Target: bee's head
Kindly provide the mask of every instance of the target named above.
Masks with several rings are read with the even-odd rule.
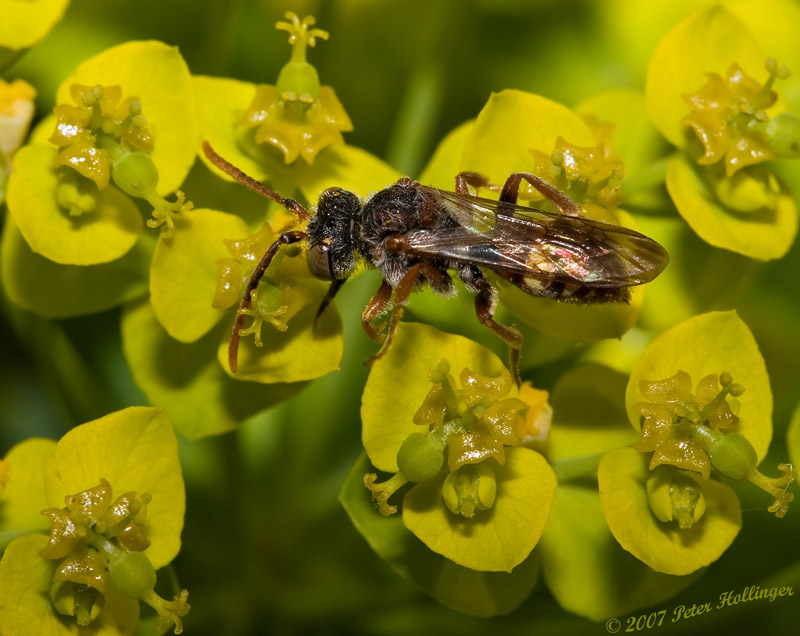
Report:
[[[361,210],[361,202],[354,193],[340,188],[329,188],[320,195],[316,213],[307,226],[309,250],[307,256],[309,270],[316,277],[323,280],[345,279],[355,268],[353,225],[353,219]]]

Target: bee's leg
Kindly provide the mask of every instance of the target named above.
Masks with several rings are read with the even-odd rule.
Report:
[[[507,179],[502,189],[500,197],[501,201],[513,204],[517,202],[519,186],[522,179],[526,180],[529,183],[552,203],[559,211],[568,216],[581,216],[581,208],[566,195],[557,188],[542,179],[531,173],[520,172],[511,174]]]
[[[384,342],[384,337],[370,322],[384,312],[388,306],[391,299],[392,287],[384,280],[381,285],[364,310],[362,314],[362,326],[366,334],[374,341],[380,344]]]
[[[331,283],[327,291],[320,304],[314,319],[313,327],[317,330],[319,319],[327,307],[341,288],[343,285],[346,279],[334,279]]]
[[[509,370],[517,385],[521,385],[521,379],[519,373],[519,364],[522,335],[516,328],[504,325],[496,321],[494,317],[497,301],[497,292],[484,277],[480,276],[472,282],[477,291],[475,303],[477,317],[481,323],[496,333],[509,346]]]
[[[393,298],[393,308],[386,334],[379,351],[365,362],[368,366],[381,357],[388,351],[400,320],[403,310],[414,287],[421,274],[435,290],[445,290],[451,288],[451,282],[447,274],[429,263],[421,262],[412,266],[403,276],[394,291]]]
[[[265,271],[277,253],[281,246],[290,244],[305,240],[307,236],[305,232],[295,231],[290,231],[282,234],[267,250],[253,271],[249,280],[234,322],[228,348],[228,360],[230,369],[235,374],[238,370],[238,350],[240,338],[240,332],[247,316],[242,312],[251,306],[251,292],[256,289]]]
[[[498,192],[501,190],[500,186],[491,184],[487,178],[477,173],[465,171],[458,174],[455,178],[455,192],[464,195],[471,195],[468,186],[471,186],[476,189],[481,188],[486,188]]]

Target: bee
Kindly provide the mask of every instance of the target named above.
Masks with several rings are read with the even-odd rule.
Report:
[[[406,177],[376,193],[363,203],[355,193],[336,187],[322,191],[314,214],[294,200],[284,198],[224,160],[204,141],[204,151],[211,162],[245,186],[279,204],[307,224],[305,230],[284,231],[267,250],[250,277],[233,326],[228,353],[230,369],[236,373],[239,338],[253,292],[281,246],[305,242],[308,267],[313,276],[331,283],[316,315],[320,316],[361,260],[381,273],[382,283],[361,315],[362,325],[367,335],[382,346],[366,363],[379,359],[389,348],[410,294],[426,284],[444,298],[456,294],[451,272],[461,280],[468,291],[474,293],[477,319],[501,338],[509,347],[509,370],[519,385],[519,359],[523,336],[516,328],[499,323],[494,317],[498,294],[483,272],[489,270],[530,295],[579,304],[629,302],[631,287],[652,281],[667,266],[669,258],[665,249],[647,236],[624,227],[583,217],[579,206],[558,189],[531,173],[512,173],[501,188],[494,186],[484,177],[471,171],[457,174],[453,192],[426,186]],[[554,205],[558,212],[543,211],[516,204],[521,181],[527,181]],[[499,190],[499,201],[472,195],[469,187]],[[391,311],[385,333],[376,328],[372,321]]]

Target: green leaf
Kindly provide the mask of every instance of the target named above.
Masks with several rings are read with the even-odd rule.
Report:
[[[740,213],[723,206],[711,190],[703,177],[705,168],[695,166],[683,155],[672,159],[668,165],[666,182],[669,193],[682,217],[703,240],[714,246],[726,249],[760,260],[769,260],[783,257],[794,242],[798,228],[798,213],[796,203],[785,186],[781,185],[775,209],[766,207],[752,212]]]
[[[237,380],[230,377],[217,362],[216,353],[219,341],[229,333],[230,325],[220,324],[199,340],[190,344],[181,343],[170,337],[157,320],[149,302],[137,302],[125,307],[122,317],[123,350],[135,381],[151,403],[163,407],[176,429],[185,437],[196,438],[219,434],[233,429],[246,419],[294,395],[303,385],[299,383],[267,386]]]
[[[624,401],[627,376],[621,373],[595,363],[586,363],[569,369],[558,381],[550,394],[550,404],[553,409],[552,424],[548,438],[548,457],[561,471],[582,458],[595,456],[608,450],[631,444],[638,438],[628,424]]]
[[[48,259],[62,264],[91,265],[112,261],[126,254],[135,244],[143,226],[142,214],[129,197],[111,185],[99,192],[96,210],[75,218],[57,204],[56,193],[59,173],[55,166],[57,151],[56,147],[32,145],[21,148],[14,156],[14,171],[8,182],[7,204],[9,211],[32,250]]]
[[[62,437],[47,464],[44,483],[47,500],[51,507],[63,507],[66,497],[99,485],[101,478],[109,481],[116,496],[132,491],[142,494],[148,492],[153,496],[147,507],[146,537],[152,542],[144,553],[156,569],[168,564],[179,552],[185,505],[184,484],[178,454],[177,441],[170,422],[162,410],[148,407],[130,407],[76,427]]]
[[[511,572],[480,572],[460,566],[431,551],[405,527],[399,515],[384,517],[377,512],[363,481],[363,475],[371,470],[366,456],[362,455],[352,468],[340,490],[339,499],[357,530],[362,534],[374,551],[400,575],[417,584],[444,605],[475,616],[486,617],[509,613],[518,607],[530,594],[538,578],[539,560],[534,553]]]
[[[629,419],[636,430],[640,430],[640,415],[633,407],[644,401],[639,386],[640,380],[654,381],[672,377],[679,369],[686,372],[692,377],[692,390],[704,376],[727,371],[746,391],[740,398],[739,423],[736,430],[748,439],[756,451],[759,461],[764,458],[772,436],[772,413],[773,401],[766,366],[753,335],[735,311],[706,313],[687,320],[664,332],[654,339],[631,374],[626,391],[626,406]]]
[[[121,304],[146,294],[148,285],[147,274],[156,236],[149,233],[142,233],[133,248],[120,258],[109,263],[85,266],[75,265],[61,265],[34,253],[21,234],[12,217],[8,214],[4,227],[0,257],[3,288],[8,297],[17,305],[47,317],[60,318],[95,313]]]
[[[44,558],[39,554],[48,542],[47,537],[40,535],[28,535],[14,540],[5,552],[0,564],[0,631],[6,635],[68,636],[90,632],[94,636],[125,636],[133,633],[139,618],[139,600],[123,596],[110,588],[104,600],[103,610],[88,630],[79,629],[73,618],[62,616],[56,612],[51,603],[49,593],[52,577],[58,563]]]
[[[691,110],[689,105],[682,99],[683,95],[698,91],[707,81],[706,73],[715,72],[724,76],[733,62],[738,63],[745,73],[762,83],[768,75],[764,67],[765,58],[747,27],[727,9],[716,4],[699,10],[684,19],[661,40],[652,57],[648,68],[645,93],[647,108],[653,123],[672,144],[681,148],[685,146],[684,126],[679,123]]]
[[[69,0],[30,0],[23,2],[0,2],[0,8],[3,18],[0,22],[0,47],[4,47],[15,51],[29,47],[45,37],[55,24],[60,21],[69,4]]]
[[[178,219],[175,234],[169,239],[159,240],[153,255],[150,272],[151,303],[158,320],[172,337],[182,342],[192,342],[202,337],[225,315],[229,313],[228,308],[218,310],[212,306],[219,272],[217,261],[231,257],[222,239],[241,239],[250,234],[249,226],[238,216],[207,209],[195,209]]]
[[[159,176],[157,190],[162,195],[169,194],[180,187],[195,160],[199,133],[192,80],[188,68],[177,47],[151,40],[127,42],[111,48],[82,62],[59,86],[56,103],[73,104],[69,91],[72,84],[112,86],[121,85],[123,97],[137,97],[141,103],[154,143],[154,148],[150,155],[158,170]]]
[[[425,325],[401,322],[389,351],[372,365],[362,397],[362,442],[371,462],[381,471],[397,472],[396,454],[406,437],[423,429],[413,423],[413,417],[431,388],[429,373],[437,368],[440,361],[447,360],[456,375],[465,367],[479,374],[494,377],[503,372],[503,364],[491,351],[464,337],[447,334]]]
[[[8,478],[4,493],[0,493],[0,538],[5,533],[17,531],[29,532],[34,531],[48,531],[50,527],[49,519],[41,515],[41,511],[48,507],[43,484],[45,466],[56,445],[54,440],[38,438],[30,438],[13,446],[3,460],[7,462]],[[4,542],[0,539],[0,550]]]
[[[787,433],[787,443],[789,454],[791,461],[794,466],[800,466],[800,403],[791,416],[791,418]]]
[[[405,526],[433,551],[462,566],[479,571],[510,572],[527,558],[540,539],[549,515],[556,489],[556,477],[546,460],[538,453],[528,448],[505,448],[505,463],[501,466],[493,460],[483,463],[495,473],[497,484],[497,497],[491,509],[477,512],[473,518],[465,519],[452,513],[445,505],[442,496],[443,475],[416,485],[403,498],[402,518]]]
[[[693,583],[698,576],[677,577],[654,572],[648,567],[624,551],[614,539],[604,519],[599,496],[595,489],[561,484],[558,488],[552,512],[540,544],[543,572],[546,583],[561,607],[568,611],[595,621],[623,615],[664,601]]]
[[[727,486],[711,479],[702,480],[701,485],[706,504],[706,513],[689,529],[679,529],[676,523],[659,521],[651,511],[647,494],[647,480],[650,474],[647,455],[628,447],[608,452],[600,462],[598,474],[599,490],[605,516],[612,533],[622,547],[655,571],[680,576],[690,574],[720,558],[736,537],[741,527],[741,507],[735,493]]]

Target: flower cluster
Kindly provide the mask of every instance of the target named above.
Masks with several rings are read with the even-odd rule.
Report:
[[[37,91],[23,81],[0,82],[0,203],[6,207],[0,259],[10,327],[29,331],[35,362],[55,367],[75,401],[128,401],[132,387],[112,388],[93,363],[123,364],[150,407],[131,407],[75,427],[58,441],[31,438],[14,446],[0,462],[0,634],[135,633],[142,601],[158,614],[158,631],[182,632],[189,591],[160,573],[180,551],[185,502],[176,431],[186,439],[180,454],[196,476],[212,474],[203,447],[187,441],[239,429],[239,442],[269,434],[270,444],[232,444],[249,459],[229,474],[285,479],[290,506],[274,532],[250,532],[259,542],[248,555],[280,554],[283,539],[305,552],[307,537],[289,524],[310,510],[318,523],[328,508],[308,498],[331,495],[331,475],[342,476],[336,440],[359,392],[363,449],[338,496],[354,525],[383,560],[445,605],[483,618],[511,612],[524,602],[540,578],[563,609],[597,621],[671,599],[730,549],[743,525],[742,500],[753,483],[773,498],[764,509],[786,518],[796,469],[786,461],[775,478],[759,471],[773,438],[772,384],[754,336],[735,311],[708,311],[726,305],[755,262],[780,259],[790,251],[798,230],[797,203],[790,190],[800,149],[797,35],[800,12],[786,0],[769,0],[770,20],[753,18],[758,3],[743,0],[699,8],[675,22],[627,34],[652,54],[629,79],[640,87],[594,94],[571,107],[513,87],[494,93],[474,118],[447,134],[419,175],[425,130],[437,127],[440,71],[422,37],[388,155],[420,192],[461,190],[437,207],[386,212],[409,224],[402,237],[445,229],[456,242],[447,253],[416,251],[395,236],[383,242],[386,256],[419,275],[385,280],[361,316],[369,336],[380,336],[372,322],[390,313],[391,337],[360,373],[354,362],[375,352],[374,343],[349,337],[332,300],[345,280],[317,280],[312,242],[320,193],[333,186],[351,191],[362,202],[402,176],[393,166],[344,140],[354,125],[332,86],[323,84],[309,50],[330,34],[290,11],[274,27],[289,36],[290,57],[271,84],[192,74],[178,47],[154,41],[122,43],[87,59],[59,80],[53,109],[28,134]],[[34,0],[1,9],[0,71],[59,21],[68,0]],[[84,360],[80,317],[114,308],[105,318],[121,321],[121,355],[110,363],[104,340]],[[670,268],[648,285],[625,273],[652,259],[628,230],[641,231],[669,251]],[[364,225],[357,216],[341,226],[351,234],[352,279],[381,262],[365,249]],[[494,320],[525,341],[512,355],[511,373],[487,346]],[[455,264],[452,299],[421,292],[429,276]],[[613,0],[615,29],[638,16],[634,1]],[[789,424],[789,456],[799,461],[800,407]],[[550,252],[581,272],[531,268]],[[755,316],[767,294],[755,288],[742,301],[743,315]],[[357,297],[375,282],[367,273],[336,298]],[[246,523],[264,520],[248,495]],[[502,211],[526,230],[504,232]],[[547,72],[558,76],[567,56],[555,56]],[[534,294],[534,281],[566,303]],[[423,138],[397,152],[409,130]],[[215,539],[214,555],[227,555],[227,546]],[[780,306],[789,325],[797,310]],[[297,462],[292,444],[307,452]]]
[[[145,602],[156,610],[165,625],[174,624],[174,632],[179,635],[183,630],[181,618],[189,612],[188,590],[182,590],[173,601],[167,602],[154,592],[156,572],[149,560],[141,553],[151,545],[145,534],[146,508],[151,499],[150,493],[128,492],[112,500],[112,488],[108,481],[101,478],[99,486],[66,497],[66,508],[48,508],[41,513],[51,519],[51,530],[48,544],[41,552],[40,556],[60,562],[52,577],[50,597],[55,608],[60,614],[74,617],[79,627],[87,627],[98,617],[103,608],[105,598],[111,588],[122,594]]]
[[[277,148],[284,156],[285,163],[290,164],[300,156],[311,165],[317,154],[324,148],[333,143],[344,144],[341,131],[349,131],[354,128],[331,86],[321,86],[316,69],[306,61],[306,49],[316,45],[316,38],[328,40],[329,34],[325,31],[312,27],[316,22],[311,15],[301,21],[296,14],[287,11],[286,18],[292,22],[278,22],[275,28],[287,31],[292,49],[291,60],[282,68],[275,86],[259,85],[252,102],[239,120],[239,124],[245,128],[255,128],[255,143],[261,144],[267,143]]]
[[[173,601],[164,600],[154,590],[158,569],[169,563],[179,551],[184,509],[184,494],[176,441],[170,422],[158,408],[133,407],[76,427],[58,442],[30,438],[11,449],[2,464],[10,479],[2,501],[4,513],[0,527],[11,538],[0,562],[0,602],[6,609],[0,616],[0,628],[5,633],[28,634],[33,624],[38,633],[66,634],[75,628],[116,629],[119,634],[132,634],[138,620],[139,601],[144,601],[158,612],[163,630],[173,624],[175,633],[182,633],[182,618],[189,610],[187,590],[177,590]]]
[[[737,398],[743,394],[744,388],[734,381],[729,373],[707,375],[698,382],[695,393],[691,393],[691,377],[685,371],[678,371],[674,376],[660,381],[640,381],[640,391],[647,401],[635,406],[643,418],[641,438],[633,447],[642,452],[653,452],[650,469],[665,465],[696,472],[708,480],[712,466],[720,473],[730,478],[749,480],[776,498],[768,510],[783,518],[793,495],[785,490],[794,479],[794,472],[791,464],[782,464],[778,467],[784,473],[781,478],[769,479],[757,471],[757,453],[745,436],[735,431],[739,419],[735,412],[739,410]],[[681,511],[676,515],[682,527],[692,527],[691,519],[695,512],[681,500],[673,502]],[[685,492],[675,496],[683,497]]]
[[[395,514],[397,508],[386,501],[396,490],[408,482],[420,483],[434,477],[442,470],[444,454],[447,454],[447,474],[442,489],[443,500],[453,514],[472,519],[479,510],[488,510],[493,506],[497,491],[496,477],[486,460],[492,459],[501,465],[505,463],[505,446],[520,446],[521,440],[539,436],[546,430],[549,408],[546,404],[546,393],[536,390],[527,383],[520,388],[520,394],[530,401],[508,396],[514,383],[507,369],[495,378],[481,376],[466,368],[462,369],[458,388],[447,361],[443,359],[429,376],[433,385],[413,418],[414,423],[427,428],[427,432],[412,433],[402,442],[397,455],[398,473],[387,482],[377,484],[375,473],[365,475],[365,483],[372,491],[380,512],[385,515]]]
[[[666,184],[675,206],[696,233],[708,243],[761,260],[783,257],[797,234],[797,210],[772,165],[777,158],[797,158],[800,124],[797,114],[787,111],[786,103],[778,93],[776,80],[787,80],[791,71],[760,51],[775,44],[760,40],[738,16],[720,5],[695,12],[676,25],[660,42],[650,62],[646,92],[648,110],[654,124],[670,142],[682,151],[667,163]]]
[[[466,572],[517,572],[527,584],[535,571],[521,566],[539,540],[552,505],[556,485],[554,473],[540,452],[548,433],[551,414],[546,393],[524,384],[518,390],[510,375],[493,353],[463,337],[448,335],[428,326],[401,323],[394,343],[385,356],[374,363],[362,399],[363,443],[374,468],[395,475],[379,483],[375,472],[350,473],[362,486],[347,497],[346,507],[363,500],[366,483],[382,516],[393,515],[399,508],[388,500],[408,484],[414,484],[402,497],[402,523],[433,552],[460,566]],[[420,355],[408,356],[409,346],[420,346]],[[450,369],[461,368],[457,382]]]

